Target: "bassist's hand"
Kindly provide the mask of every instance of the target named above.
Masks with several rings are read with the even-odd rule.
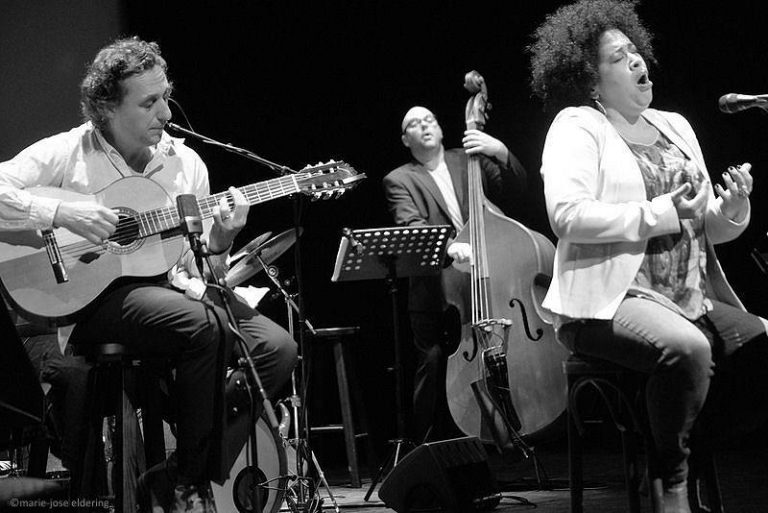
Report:
[[[114,233],[119,219],[117,214],[112,210],[97,203],[85,201],[75,202],[66,202],[62,201],[57,210],[53,222],[54,227],[62,227],[86,239],[96,245],[101,245]]]
[[[471,246],[467,243],[459,242],[454,242],[447,247],[447,255],[453,259],[452,266],[458,270],[465,273],[469,273],[472,256]]]
[[[472,129],[465,131],[462,141],[465,151],[468,155],[483,154],[489,157],[495,158],[500,162],[506,162],[508,157],[508,150],[504,143],[486,133],[479,130]]]

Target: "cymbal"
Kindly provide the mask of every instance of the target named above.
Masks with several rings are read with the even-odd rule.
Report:
[[[259,255],[265,264],[269,265],[280,256],[294,244],[296,240],[296,231],[293,229],[289,229],[273,237],[252,250],[243,258],[233,266],[225,276],[225,281],[228,287],[234,287],[239,285],[264,269],[257,259]],[[299,235],[303,232],[300,228]]]
[[[263,244],[272,234],[271,230],[264,233],[258,236],[235,253],[230,255],[227,262],[230,265],[243,258]]]

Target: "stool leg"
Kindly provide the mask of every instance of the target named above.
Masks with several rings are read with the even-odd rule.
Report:
[[[634,433],[623,431],[621,434],[621,439],[624,462],[625,485],[627,490],[628,505],[630,513],[640,513],[640,500],[639,496],[640,474],[637,446]]]
[[[351,409],[351,405],[344,357],[343,342],[338,339],[333,342],[333,347],[341,411],[344,436],[352,487],[359,488],[362,486],[360,481],[354,425]]]
[[[576,406],[569,403],[567,415],[568,419],[567,428],[568,450],[568,468],[570,492],[570,509],[571,513],[583,513],[583,445],[579,431],[572,414],[572,409]]]
[[[122,507],[122,513],[132,513],[136,511],[137,501],[136,493],[138,473],[146,467],[143,451],[141,449],[141,443],[136,411],[127,392],[128,387],[132,387],[133,375],[125,367],[121,365],[121,399],[118,408],[116,423],[116,440],[113,444],[116,456],[115,477],[116,504]]]
[[[79,468],[75,477],[75,481],[71,483],[71,489],[77,492],[79,497],[90,498],[98,496],[102,491],[108,489],[104,480],[106,467],[104,459],[104,446],[102,440],[103,418],[103,395],[106,378],[104,369],[98,368],[91,374],[88,387],[88,418],[89,426],[84,456],[79,463]]]
[[[143,381],[145,385],[142,390],[143,402],[142,421],[147,469],[165,460],[165,443],[162,416],[162,400],[160,392],[159,378],[150,370],[143,370],[142,375]]]
[[[696,464],[696,468],[692,465],[688,483],[689,489],[689,497],[693,511],[696,513],[706,512],[717,513],[723,513],[724,511],[720,489],[719,480],[713,455],[709,450],[703,455],[699,455]],[[706,502],[708,509],[702,504],[701,495],[701,490],[703,484],[706,492]]]

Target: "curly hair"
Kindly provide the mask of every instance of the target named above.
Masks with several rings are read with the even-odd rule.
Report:
[[[80,86],[81,98],[80,102],[82,115],[86,121],[90,120],[95,126],[102,130],[106,127],[107,119],[104,112],[107,107],[118,105],[122,100],[124,93],[121,82],[130,77],[141,73],[158,65],[167,73],[167,63],[161,55],[159,45],[154,42],[146,42],[134,36],[129,38],[118,39],[100,50],[90,65]]]
[[[565,107],[591,104],[590,92],[599,79],[598,64],[600,36],[607,30],[617,29],[624,33],[635,45],[646,62],[656,63],[653,53],[651,33],[643,24],[635,10],[639,0],[582,0],[562,7],[548,16],[532,35],[533,43],[526,48],[531,57],[531,77],[530,84],[534,94],[543,101],[546,109],[555,110]]]

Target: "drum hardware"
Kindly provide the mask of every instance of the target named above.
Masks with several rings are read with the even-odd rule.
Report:
[[[309,446],[307,436],[307,419],[306,410],[302,410],[302,398],[306,394],[305,386],[298,387],[296,369],[291,374],[291,396],[277,404],[282,414],[278,429],[281,434],[289,457],[295,454],[295,465],[289,469],[290,479],[285,497],[286,504],[293,513],[316,513],[322,511],[323,500],[319,495],[316,481],[322,484],[330,499],[336,512],[341,512],[318,460]],[[231,287],[237,286],[263,270],[274,286],[286,305],[288,324],[288,331],[295,340],[294,313],[300,314],[300,309],[295,300],[296,295],[288,292],[281,282],[279,269],[271,264],[297,241],[297,230],[300,237],[302,231],[299,227],[299,230],[289,229],[265,241],[266,236],[261,236],[236,253],[232,260],[237,262],[228,272],[225,279],[226,284]],[[302,322],[311,333],[315,333],[314,327],[305,317]],[[303,366],[304,360],[300,355],[300,360]],[[302,437],[302,423],[305,433]],[[293,436],[289,435],[292,426]]]
[[[247,421],[255,417],[257,406],[256,401],[260,401],[262,408],[262,417],[266,417],[270,431],[276,434],[278,430],[278,424],[272,404],[266,393],[246,343],[244,336],[239,332],[237,321],[230,303],[232,289],[226,285],[226,276],[219,276],[216,267],[211,263],[210,255],[204,242],[198,241],[199,246],[195,252],[195,259],[202,276],[206,275],[203,268],[205,263],[210,272],[207,286],[217,291],[226,314],[229,328],[235,337],[236,342],[240,348],[241,355],[238,361],[238,365],[246,377],[238,385],[245,388],[249,399],[247,403],[250,409],[250,414],[243,417]],[[264,489],[262,475],[255,471],[251,471],[247,480],[236,480],[238,484],[237,492],[247,495],[249,499],[241,498],[242,505],[249,501],[252,511],[260,513],[264,511],[262,499]],[[249,469],[259,469],[258,432],[258,422],[249,422],[248,431],[248,441],[245,445],[245,459]],[[219,361],[224,362],[225,344],[220,344],[217,357]],[[182,204],[179,196],[177,202],[180,208]],[[215,436],[224,436],[224,433],[215,433]],[[183,232],[188,230],[182,225]],[[253,486],[254,481],[257,485]]]
[[[319,497],[318,488],[312,480],[316,480],[322,484],[330,499],[336,513],[341,512],[318,460],[308,443],[307,416],[306,409],[302,409],[302,399],[305,395],[306,391],[303,386],[300,395],[298,389],[295,368],[291,376],[291,396],[287,399],[278,403],[283,415],[280,425],[286,433],[290,433],[291,421],[291,413],[294,420],[293,425],[293,438],[285,437],[288,447],[293,449],[296,455],[295,476],[295,483],[289,487],[286,503],[293,513],[314,513],[321,512],[323,508],[323,499]],[[286,306],[288,322],[288,330],[294,340],[294,330],[293,313],[300,311],[294,300],[295,296],[286,291],[279,279],[279,270],[274,266],[270,266],[257,254],[256,261],[266,270],[266,274],[282,295]],[[304,318],[304,324],[313,335],[316,331],[308,320]],[[300,419],[302,410],[304,414],[305,435],[303,438]],[[316,473],[316,477],[308,475],[312,469]],[[284,403],[290,403],[290,410]],[[302,379],[302,384],[306,385],[306,381]],[[313,469],[308,468],[311,462]],[[302,363],[304,359],[300,356]]]
[[[241,450],[230,471],[230,477],[221,485],[211,483],[217,510],[236,513],[252,513],[254,510],[251,497],[255,482],[259,489],[259,499],[263,513],[278,513],[285,497],[288,478],[288,457],[281,437],[274,432],[262,415],[256,422],[258,465],[248,464],[248,456],[251,449],[247,443]]]

